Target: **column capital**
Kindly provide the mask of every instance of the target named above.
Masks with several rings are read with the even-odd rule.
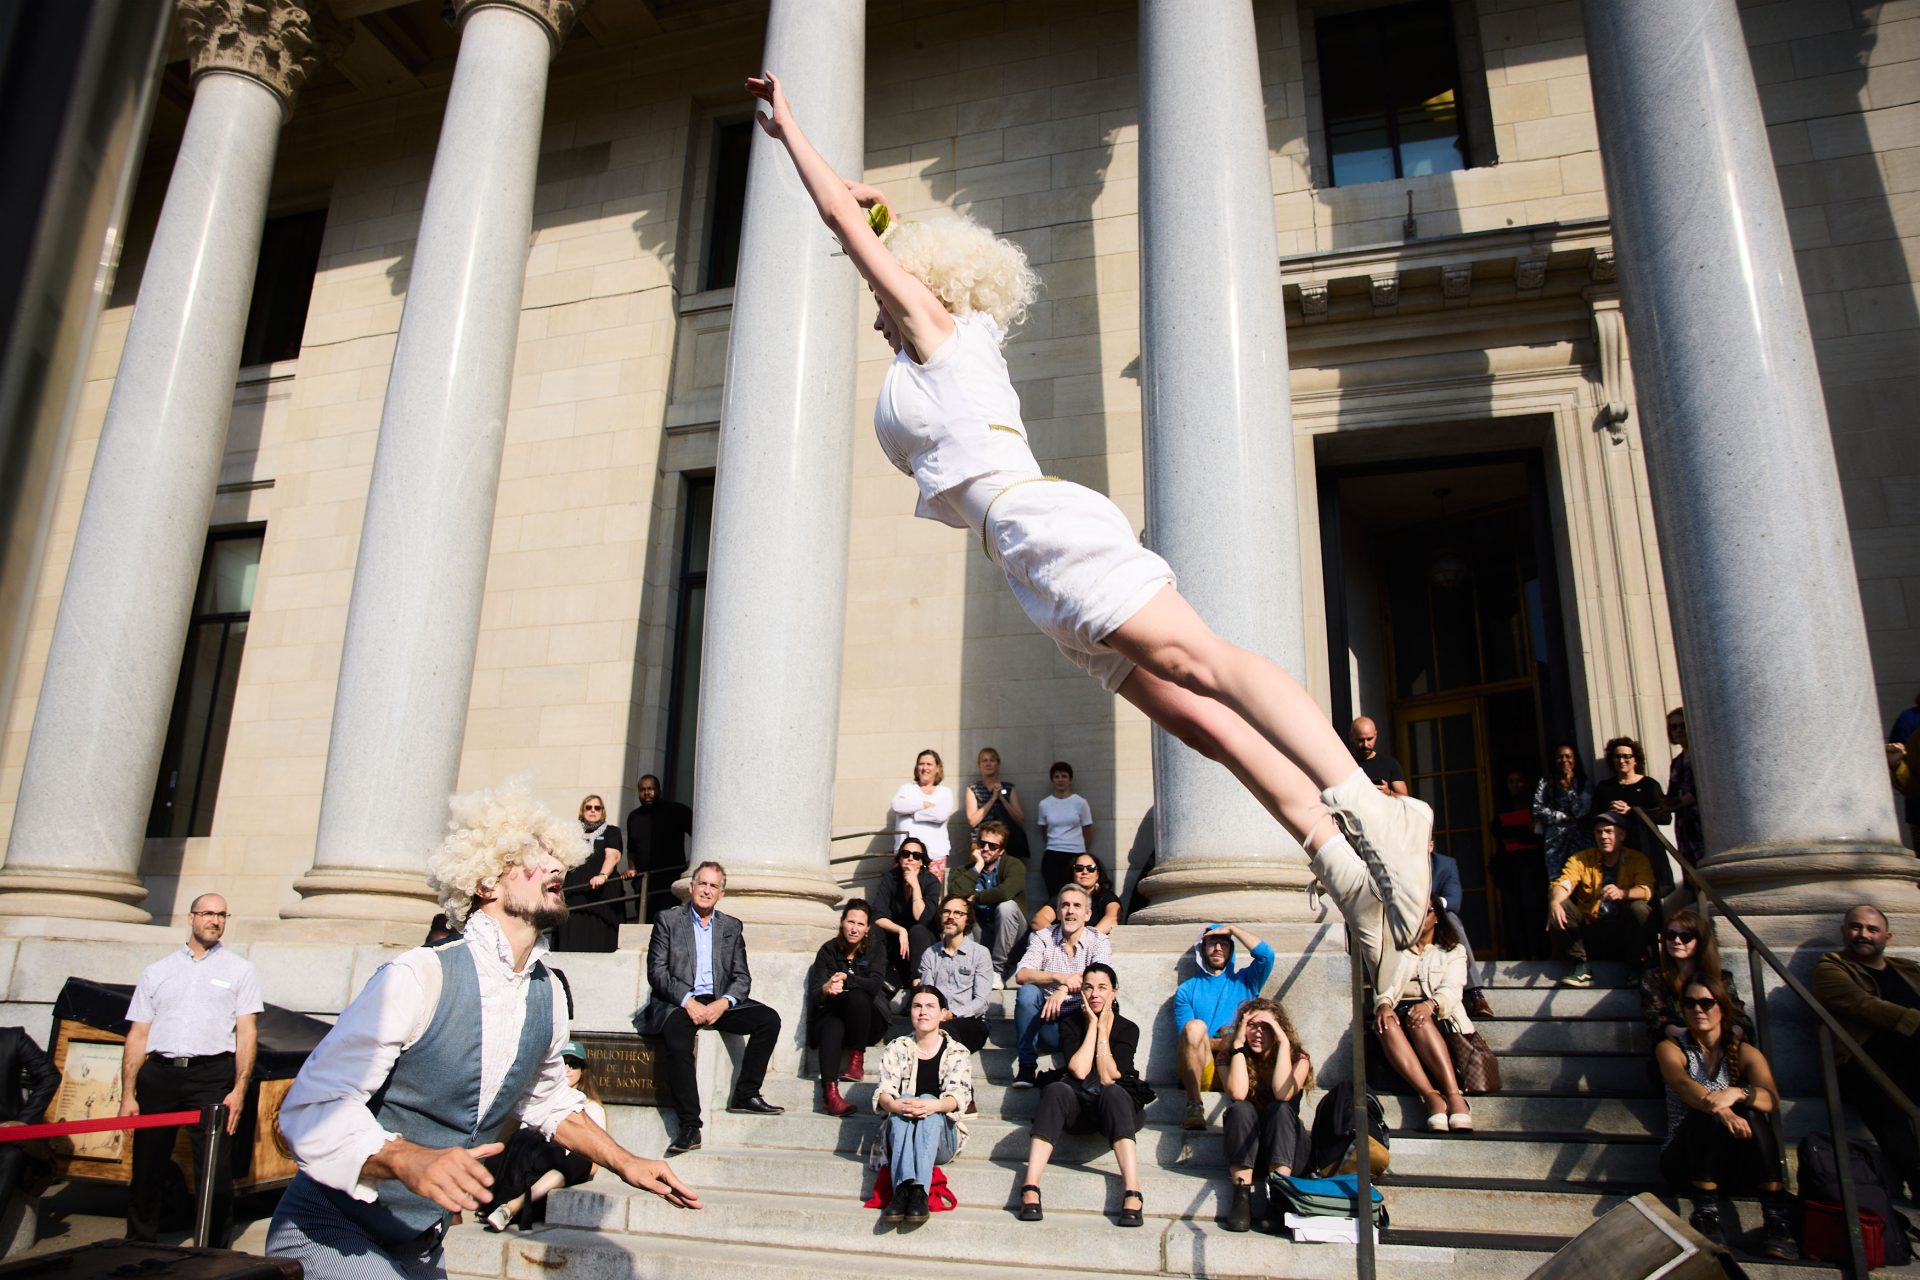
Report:
[[[212,70],[243,75],[265,86],[280,99],[283,115],[290,114],[299,91],[320,60],[336,57],[351,39],[350,29],[337,22],[323,0],[177,0],[179,20],[189,46],[191,71],[195,79]]]
[[[451,0],[456,25],[464,21],[471,12],[484,7],[510,8],[521,11],[541,24],[546,29],[554,54],[558,53],[581,12],[592,0]]]

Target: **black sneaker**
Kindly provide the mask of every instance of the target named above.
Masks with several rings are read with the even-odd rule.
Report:
[[[1017,1074],[1010,1087],[1014,1089],[1030,1089],[1036,1087],[1037,1081],[1037,1065],[1033,1063],[1021,1063],[1018,1068]]]
[[[666,1155],[670,1157],[700,1149],[702,1142],[702,1128],[699,1124],[682,1125],[678,1135],[666,1149]]]
[[[1784,1212],[1776,1208],[1764,1209],[1764,1220],[1758,1243],[1757,1250],[1762,1256],[1787,1261],[1797,1260],[1800,1255],[1795,1237]]]
[[[1725,1240],[1718,1203],[1704,1203],[1696,1206],[1689,1217],[1689,1226],[1704,1238],[1714,1245],[1725,1246]]]

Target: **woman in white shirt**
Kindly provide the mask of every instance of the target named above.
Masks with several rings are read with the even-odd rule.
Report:
[[[943,785],[944,767],[938,752],[927,748],[916,757],[912,779],[897,790],[890,805],[896,818],[895,851],[910,836],[921,840],[929,854],[929,870],[944,884],[950,847],[947,823],[957,807],[952,790]]]
[[[1472,1131],[1471,1108],[1459,1085],[1441,1025],[1464,1036],[1474,1031],[1463,1002],[1466,980],[1466,951],[1436,903],[1430,906],[1414,948],[1401,954],[1396,981],[1388,978],[1376,991],[1376,1032],[1391,1066],[1427,1102],[1427,1128],[1433,1132]]]

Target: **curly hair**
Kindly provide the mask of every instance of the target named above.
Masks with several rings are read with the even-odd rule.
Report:
[[[887,247],[908,272],[926,285],[952,314],[963,316],[982,311],[992,317],[1004,331],[1023,321],[1038,292],[1039,277],[1028,263],[1025,252],[1010,241],[996,237],[982,225],[964,215],[948,211],[921,220],[901,221],[887,240]]]
[[[1293,1050],[1294,1060],[1307,1059],[1308,1071],[1302,1092],[1312,1090],[1315,1078],[1311,1059],[1301,1044],[1299,1036],[1283,1004],[1276,1000],[1264,997],[1254,997],[1242,1003],[1235,1014],[1235,1033],[1251,1013],[1265,1012],[1273,1017]],[[1270,1087],[1276,1065],[1277,1044],[1264,1055],[1255,1055],[1255,1077]]]
[[[577,820],[560,819],[531,793],[529,774],[512,777],[497,787],[450,796],[448,834],[429,859],[429,883],[454,928],[463,928],[475,902],[476,890],[494,885],[510,868],[539,853],[552,853],[568,870],[581,864],[591,852]]]
[[[1608,740],[1603,749],[1603,755],[1611,768],[1613,751],[1618,747],[1625,746],[1633,752],[1635,768],[1644,771],[1647,761],[1644,750],[1636,739],[1630,736],[1620,736]]]

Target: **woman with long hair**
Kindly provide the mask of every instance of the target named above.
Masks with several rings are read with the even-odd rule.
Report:
[[[1798,1256],[1787,1214],[1780,1150],[1766,1115],[1778,1107],[1779,1094],[1767,1060],[1759,1050],[1729,1034],[1735,1010],[1730,996],[1717,977],[1699,972],[1685,981],[1680,997],[1688,1028],[1681,1039],[1660,1041],[1653,1050],[1666,1086],[1667,1133],[1659,1164],[1668,1183],[1693,1199],[1690,1226],[1714,1243],[1724,1244],[1718,1194],[1725,1189],[1756,1190],[1762,1203],[1763,1223],[1759,1251],[1769,1257],[1792,1259]]]
[[[1667,919],[1659,935],[1656,963],[1643,969],[1641,977],[1641,1007],[1651,1043],[1684,1040],[1688,1025],[1680,999],[1685,983],[1698,973],[1717,978],[1729,997],[1732,1018],[1728,1028],[1730,1036],[1747,1044],[1754,1041],[1754,1023],[1733,993],[1731,973],[1723,967],[1713,928],[1697,911],[1687,908],[1676,911]]]
[[[930,856],[929,868],[937,879],[945,880],[951,840],[946,825],[956,809],[952,790],[943,784],[944,768],[939,752],[927,748],[917,755],[911,779],[897,790],[891,802],[891,808],[896,817],[896,849],[909,838],[923,843]]]
[[[886,960],[874,944],[871,928],[873,909],[865,899],[853,898],[842,906],[837,934],[819,947],[807,977],[808,1002],[807,1044],[817,1050],[818,1073],[823,1089],[823,1110],[836,1117],[849,1116],[856,1109],[841,1097],[840,1082],[858,1082],[864,1078],[864,1050],[883,1036],[889,1018],[886,1003]],[[852,1050],[842,1072],[843,1051]]]
[[[1256,1170],[1262,1178],[1273,1173],[1289,1176],[1308,1158],[1308,1132],[1299,1115],[1300,1099],[1313,1085],[1313,1066],[1283,1005],[1262,996],[1243,1002],[1237,1011],[1223,1090],[1229,1101],[1222,1118],[1231,1185],[1231,1206],[1221,1225],[1228,1231],[1245,1232],[1252,1227],[1251,1194]]]
[[[569,907],[569,919],[554,931],[552,950],[564,952],[613,952],[617,945],[617,925],[612,908],[602,903],[612,892],[624,847],[621,829],[609,823],[604,798],[594,793],[582,799],[577,816],[590,849],[587,859],[567,872],[562,888]]]
[[[1559,876],[1567,858],[1587,847],[1582,821],[1588,814],[1591,803],[1591,791],[1579,752],[1573,743],[1564,741],[1555,745],[1549,757],[1546,770],[1533,791],[1532,810],[1535,823],[1542,840],[1546,879],[1549,883]]]
[[[1181,741],[1228,768],[1309,853],[1316,873],[1377,967],[1387,938],[1402,946],[1412,941],[1429,895],[1429,806],[1377,791],[1306,690],[1275,663],[1218,638],[1180,594],[1168,563],[1141,545],[1131,522],[1106,496],[1041,473],[1030,447],[1002,349],[1008,328],[1024,318],[1039,282],[1019,247],[955,214],[901,223],[883,243],[884,198],[876,188],[838,176],[802,133],[778,77],[768,70],[746,82],[748,91],[767,106],[755,118],[764,132],[784,146],[807,193],[878,301],[875,326],[896,354],[877,396],[875,422],[883,452],[920,489],[916,515],[976,533],[1028,616],[1069,659]]]
[[[1397,973],[1375,991],[1375,1030],[1390,1065],[1424,1100],[1428,1108],[1427,1128],[1433,1132],[1472,1131],[1471,1107],[1461,1089],[1441,1026],[1468,1036],[1474,1029],[1464,1005],[1466,974],[1465,950],[1437,901],[1431,904],[1415,945],[1402,954]]]
[[[884,935],[875,943],[885,949],[886,966],[896,988],[910,985],[918,972],[921,956],[939,938],[938,910],[942,882],[928,870],[929,850],[918,837],[906,837],[896,849],[893,866],[880,878],[871,897],[871,924]]]

